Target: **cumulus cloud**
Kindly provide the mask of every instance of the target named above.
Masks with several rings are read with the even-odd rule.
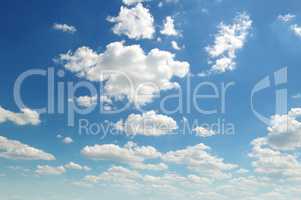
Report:
[[[15,113],[5,109],[4,108],[0,106],[0,123],[8,122],[12,122],[18,125],[26,125],[30,124],[33,125],[37,125],[40,123],[39,114],[35,111],[25,108],[21,109],[21,113]]]
[[[112,144],[97,145],[93,146],[88,146],[84,147],[81,151],[81,154],[91,159],[98,160],[111,160],[126,163],[137,162],[141,162],[145,160],[146,159],[152,159],[160,157],[161,154],[153,147],[149,146],[143,146],[139,147],[137,144],[130,142],[123,147],[120,147],[116,145]]]
[[[236,165],[226,163],[221,159],[209,153],[210,148],[203,144],[198,145],[180,150],[172,151],[161,155],[163,161],[167,158],[166,162],[187,166],[189,170],[185,175],[170,171],[166,171],[160,172],[160,175],[149,174],[145,172],[141,173],[132,166],[132,170],[122,166],[114,166],[104,171],[98,175],[88,175],[77,184],[79,185],[92,185],[97,184],[97,187],[113,188],[122,190],[136,192],[143,191],[143,194],[154,194],[161,199],[203,199],[205,200],[218,199],[228,200],[233,199],[245,199],[249,200],[260,199],[270,200],[275,199],[283,200],[289,197],[295,197],[301,194],[299,181],[294,182],[294,187],[282,178],[272,179],[269,175],[294,176],[299,176],[299,164],[296,163],[296,157],[291,157],[269,148],[266,150],[265,143],[258,139],[253,145],[253,158],[254,160],[253,165],[260,176],[248,175],[248,170],[244,170]],[[269,176],[263,176],[266,170]],[[258,161],[263,155],[265,159]],[[192,172],[197,172],[197,174],[189,174]],[[280,163],[273,163],[278,160]],[[282,171],[285,169],[290,169],[287,171]]]
[[[36,174],[41,175],[60,175],[65,173],[66,171],[64,167],[63,166],[55,167],[50,166],[46,165],[38,165],[36,170]]]
[[[138,170],[145,170],[162,171],[167,169],[169,167],[163,163],[146,163],[145,160],[152,160],[160,158],[161,153],[157,151],[154,147],[148,146],[139,146],[132,142],[130,142],[122,147],[113,144],[109,144],[90,146],[85,147],[81,150],[81,154],[90,159],[97,160],[108,160],[129,165],[131,167]]]
[[[60,56],[61,61],[65,63],[65,68],[77,74],[78,76],[83,77],[91,81],[104,81],[104,92],[106,96],[121,99],[125,97],[132,103],[139,106],[152,102],[161,90],[173,89],[178,87],[177,83],[171,81],[173,77],[185,77],[189,70],[189,63],[175,60],[175,55],[167,51],[162,51],[158,49],[153,49],[147,54],[145,54],[142,48],[138,45],[125,46],[123,42],[115,42],[108,45],[103,53],[97,53],[86,47],[82,47],[78,49],[73,53],[69,52]]]
[[[280,200],[284,200],[300,196],[301,192],[299,188],[300,184],[296,182],[293,187],[286,182],[277,182],[266,177],[258,176],[251,176],[243,175],[230,178],[232,179],[215,180],[209,179],[203,176],[193,174],[181,175],[174,172],[168,172],[158,175],[139,173],[138,171],[119,166],[114,166],[97,175],[91,175],[87,176],[81,181],[77,183],[84,186],[89,185],[97,185],[97,189],[101,187],[106,189],[111,188],[117,189],[126,193],[131,192],[142,195],[149,194],[160,199],[184,199],[191,200],[200,199],[204,200],[221,199],[225,200],[242,199],[253,200],[258,199],[271,200],[275,199]]]
[[[137,114],[132,114],[128,116],[128,117],[125,121],[121,120],[120,121],[116,123],[116,128],[121,131],[124,131],[127,135],[132,136],[138,135],[151,136],[159,136],[168,134],[176,130],[177,128],[177,124],[175,120],[170,117],[164,115],[158,114],[154,111],[150,111],[148,112],[141,114],[143,115]]]
[[[191,170],[201,174],[201,175],[217,179],[228,178],[228,174],[226,172],[237,168],[238,166],[234,164],[225,163],[223,159],[210,154],[210,148],[202,143],[195,146],[191,146],[180,150],[167,152],[167,153],[162,155],[162,160],[166,162],[187,166],[187,168]]]
[[[270,124],[267,129],[267,135],[264,137],[258,138],[252,141],[252,150],[249,155],[253,160],[252,164],[256,172],[270,177],[280,179],[280,177],[283,181],[292,180],[301,180],[301,163],[295,151],[301,149],[301,124],[298,120],[301,116],[301,108],[293,108],[285,115],[276,115],[272,116]]]
[[[282,22],[287,23],[293,20],[296,16],[292,14],[289,13],[284,15],[279,15],[278,18],[278,20]]]
[[[109,17],[106,19],[110,22],[115,23],[115,24],[112,29],[115,34],[120,35],[125,35],[129,37],[131,39],[152,39],[155,32],[154,21],[154,19],[149,10],[149,9],[146,8],[140,3],[135,6],[136,7],[131,8],[127,8],[122,6],[120,9],[119,15],[115,17]]]
[[[36,170],[35,171],[36,174],[41,175],[59,175],[63,174],[67,172],[67,170],[72,170],[85,171],[89,171],[92,169],[87,166],[82,166],[78,164],[73,162],[70,162],[62,166],[56,166],[42,165],[38,165]]]
[[[195,193],[201,190],[211,182],[206,178],[191,174],[186,176],[182,176],[178,174],[172,172],[168,172],[158,176],[146,174],[142,174],[135,170],[131,170],[120,166],[113,166],[104,172],[96,176],[87,176],[83,179],[82,183],[90,183],[94,184],[101,183],[105,183],[110,186],[116,187],[121,189],[125,189],[128,191],[143,191],[144,194],[147,193],[159,195],[165,194],[165,196],[160,196],[162,197],[174,199],[178,198],[183,199],[196,199],[188,194]],[[203,195],[202,199],[205,199]]]
[[[236,65],[235,58],[236,60],[236,54],[238,50],[244,47],[252,25],[252,21],[248,15],[244,13],[237,15],[232,24],[226,25],[228,24],[221,23],[218,28],[218,32],[215,36],[214,44],[205,48],[209,56],[209,64],[212,64],[210,71],[207,73],[222,73],[227,71],[231,71],[235,69]]]
[[[129,185],[135,181],[139,180],[141,177],[141,176],[137,171],[133,171],[119,166],[113,166],[113,167],[109,169],[101,174],[97,176],[86,176],[84,179],[85,181],[95,183],[100,182],[104,182],[116,184],[129,184]]]
[[[252,164],[254,167],[256,172],[261,174],[285,178],[296,179],[301,179],[301,164],[295,155],[288,154],[271,148],[266,138],[256,138],[252,143],[253,148],[249,156],[254,159]]]
[[[175,36],[179,35],[178,31],[175,29],[174,20],[171,16],[167,16],[165,20],[164,19],[164,24],[162,30],[160,32],[161,34],[169,36]]]
[[[69,137],[66,137],[61,141],[65,144],[69,144],[73,143],[73,139]]]
[[[82,166],[78,164],[73,162],[70,162],[64,165],[65,170],[66,169],[77,170],[86,171],[90,171],[91,169],[87,166]]]
[[[145,192],[149,192],[154,190],[157,194],[163,191],[169,191],[168,195],[170,198],[170,189],[177,191],[181,190],[182,193],[181,187],[176,188],[175,186],[178,185],[185,186],[185,184],[190,186],[193,181],[198,182],[203,184],[206,182],[199,181],[203,179],[194,175],[190,175],[189,177],[185,177],[178,175],[174,173],[167,173],[161,176],[145,175],[140,174],[137,170],[132,170],[119,166],[114,166],[99,175],[95,176],[86,176],[84,179],[85,182],[90,183],[106,183],[112,186],[112,185],[116,187],[122,188],[126,188],[128,190],[135,190],[139,191],[143,190],[145,194]]]
[[[195,131],[197,136],[204,137],[208,137],[216,135],[217,133],[212,130],[206,129],[208,128],[201,127],[197,127],[192,130]]]
[[[271,124],[268,128],[267,142],[274,148],[282,150],[294,150],[298,148],[301,148],[301,122],[297,120],[301,115],[301,108],[292,108],[287,115],[275,115],[271,117]]]
[[[56,23],[53,25],[53,29],[68,33],[74,33],[78,30],[73,26],[65,24],[60,24]]]
[[[4,137],[0,136],[0,157],[8,159],[17,160],[55,160],[55,157],[52,155],[43,151],[27,145],[15,140],[10,140]]]

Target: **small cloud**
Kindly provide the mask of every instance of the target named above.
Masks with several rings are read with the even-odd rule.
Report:
[[[117,130],[125,132],[128,136],[134,136],[138,135],[149,136],[160,136],[170,134],[178,128],[177,123],[174,119],[168,116],[159,114],[152,110],[153,111],[146,112],[142,114],[133,114],[129,115],[127,119],[118,121],[115,125],[115,127]]]
[[[86,171],[90,171],[92,169],[87,166],[82,166],[78,164],[73,162],[69,162],[69,163],[64,165],[64,168],[74,170]]]
[[[296,16],[289,13],[285,15],[280,15],[278,16],[278,20],[282,22],[287,23],[293,20]]]
[[[61,141],[65,144],[69,144],[73,143],[73,139],[69,137],[66,137]]]
[[[171,16],[167,16],[165,20],[164,21],[163,29],[160,32],[161,34],[169,36],[175,36],[179,35],[178,31],[175,29],[174,20]]]
[[[65,24],[60,24],[57,23],[53,24],[53,29],[56,30],[68,33],[75,33],[77,30],[74,26]]]
[[[178,44],[176,41],[171,41],[171,46],[172,44],[173,49],[177,50],[181,50],[182,49]]]
[[[121,35],[125,35],[131,39],[139,40],[140,39],[152,39],[155,33],[154,18],[151,13],[149,9],[144,7],[142,3],[138,3],[135,7],[129,8],[122,6],[118,15],[119,16],[112,17],[110,16],[106,19],[110,22],[115,24],[114,25],[112,29],[114,34]]]

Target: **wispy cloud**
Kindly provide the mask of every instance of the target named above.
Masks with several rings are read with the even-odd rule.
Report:
[[[218,32],[215,36],[214,44],[207,47],[206,48],[209,58],[209,64],[211,65],[211,69],[204,74],[219,73],[223,73],[227,71],[233,71],[236,67],[236,54],[238,50],[243,48],[247,40],[250,31],[252,26],[252,21],[250,18],[250,16],[245,13],[242,13],[236,16],[232,24],[228,24],[221,23],[218,27]]]
[[[65,24],[54,23],[56,24],[53,24],[53,29],[64,32],[69,33],[75,33],[77,30],[74,26]]]

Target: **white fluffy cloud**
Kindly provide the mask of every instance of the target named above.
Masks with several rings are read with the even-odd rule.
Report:
[[[65,173],[66,171],[64,167],[63,166],[55,167],[50,166],[46,165],[38,165],[36,170],[36,174],[41,175],[60,175]]]
[[[300,26],[296,24],[293,25],[292,24],[290,28],[291,30],[296,36],[301,37],[301,26]]]
[[[228,176],[225,172],[235,169],[239,166],[238,165],[225,163],[223,159],[210,154],[209,152],[210,148],[202,143],[195,146],[191,146],[180,150],[167,152],[167,153],[162,155],[162,160],[166,162],[178,164],[187,166],[187,168],[200,174],[204,176],[211,177],[216,179],[220,179],[228,177]]]
[[[256,172],[273,178],[280,179],[284,181],[289,180],[301,180],[301,164],[297,154],[294,153],[301,148],[301,123],[297,120],[301,115],[301,108],[293,108],[285,115],[275,115],[271,117],[271,121],[269,127],[267,128],[268,132],[266,137],[258,138],[252,141],[252,150],[249,156],[254,160],[252,164]]]
[[[17,160],[55,160],[54,156],[41,150],[34,148],[15,140],[10,140],[4,137],[0,136],[0,157],[8,159]]]
[[[81,154],[90,159],[97,160],[108,160],[129,165],[133,168],[139,170],[145,170],[162,171],[168,169],[167,165],[163,163],[146,163],[145,160],[152,160],[160,158],[161,153],[157,151],[154,147],[148,146],[139,146],[132,142],[130,142],[122,147],[112,144],[89,146],[84,147],[81,151]]]
[[[12,122],[18,125],[28,125],[26,124],[36,125],[40,123],[39,114],[35,111],[25,108],[21,109],[21,113],[15,113],[5,109],[4,108],[0,106],[0,123],[8,122],[6,121]]]
[[[175,120],[170,117],[164,115],[158,114],[154,111],[150,111],[148,112],[141,114],[143,115],[137,114],[133,114],[129,115],[127,119],[125,121],[121,120],[120,121],[116,123],[116,128],[121,131],[124,131],[127,135],[132,136],[138,135],[151,136],[159,136],[171,133],[177,129],[177,124]]]
[[[60,24],[56,23],[53,25],[53,29],[68,33],[74,33],[78,30],[73,26],[65,24]]]
[[[271,124],[268,128],[268,132],[267,139],[268,143],[274,148],[282,150],[294,150],[298,148],[301,148],[301,122],[297,120],[299,119],[297,118],[301,116],[301,108],[294,108],[290,110],[290,112],[286,115],[276,115],[271,117]]]
[[[252,143],[253,148],[251,154],[250,152],[250,157],[254,159],[253,165],[257,173],[273,176],[278,178],[281,177],[283,178],[298,179],[300,180],[301,176],[301,164],[295,155],[285,153],[272,149],[266,139],[267,138],[256,138]]]
[[[155,32],[154,21],[154,19],[149,10],[149,9],[146,8],[140,3],[135,6],[136,7],[131,8],[127,8],[122,6],[120,9],[119,15],[115,17],[109,17],[106,19],[110,22],[115,23],[115,24],[112,29],[115,34],[120,35],[125,35],[129,37],[131,39],[152,39]]]
[[[171,16],[167,16],[165,20],[164,19],[164,24],[162,30],[160,32],[161,34],[171,36],[175,36],[179,35],[178,31],[175,29],[174,20]]]
[[[201,127],[197,127],[194,129],[192,130],[195,131],[197,136],[204,137],[208,137],[216,135],[217,133],[212,130],[206,129],[208,128]]]
[[[215,36],[215,40],[213,45],[206,47],[209,57],[209,64],[212,64],[211,68],[209,73],[222,73],[228,71],[234,70],[236,66],[236,61],[235,63],[237,49],[238,50],[244,47],[252,25],[252,21],[248,15],[243,13],[238,15],[234,20],[232,24],[227,25],[223,23],[220,24],[218,28],[218,32]]]
[[[73,143],[73,139],[69,137],[66,137],[61,141],[65,144],[69,144]]]
[[[78,49],[73,53],[69,52],[60,56],[61,60],[65,63],[65,68],[77,74],[78,76],[83,77],[91,81],[105,81],[104,91],[106,96],[119,98],[127,97],[130,102],[138,106],[151,102],[161,90],[166,90],[179,87],[177,83],[171,81],[173,77],[182,77],[186,76],[189,70],[189,63],[185,62],[181,62],[174,59],[175,55],[167,51],[162,51],[158,49],[153,49],[147,54],[145,54],[142,48],[138,45],[125,46],[123,42],[115,42],[107,45],[105,52],[99,54],[86,47],[82,47]]]
[[[221,159],[209,153],[209,149],[206,145],[200,144],[193,147],[188,147],[184,149],[170,152],[161,155],[162,160],[171,163],[187,166],[189,170],[186,173],[183,169],[181,175],[171,171],[162,171],[159,175],[149,174],[146,172],[141,173],[135,168],[130,169],[119,166],[114,166],[97,175],[90,175],[85,177],[78,185],[90,186],[97,185],[97,188],[107,188],[117,189],[126,193],[131,192],[142,195],[149,194],[160,199],[187,199],[191,200],[200,199],[208,200],[215,199],[231,200],[236,199],[241,199],[254,200],[258,199],[271,200],[276,199],[278,200],[293,199],[300,196],[301,192],[300,187],[300,179],[290,179],[295,181],[293,187],[287,182],[278,176],[300,177],[300,168],[295,156],[286,156],[289,154],[283,154],[269,148],[264,147],[266,143],[259,139],[253,143],[252,157],[254,160],[253,164],[256,172],[261,174],[259,175],[249,174],[248,170],[242,170],[235,165],[226,163]],[[272,179],[270,175],[277,175],[277,179]],[[197,174],[190,174],[191,170]]]
[[[134,143],[130,142],[123,147],[120,147],[116,145],[112,144],[89,146],[84,147],[81,151],[81,154],[91,159],[98,160],[111,160],[126,163],[130,163],[141,162],[145,160],[146,159],[154,159],[160,157],[161,154],[154,147],[148,146],[141,146],[141,147]]]
[[[208,182],[203,181],[204,179],[195,175],[190,175],[186,177],[178,175],[174,173],[167,173],[161,176],[145,175],[140,174],[137,170],[132,170],[122,167],[118,166],[114,166],[97,176],[86,176],[84,180],[88,182],[93,183],[103,182],[112,184],[116,186],[125,188],[130,189],[143,189],[144,192],[152,188],[156,191],[156,193],[163,191],[170,191],[170,189],[174,189],[174,191],[181,190],[180,187],[176,188],[175,186],[179,186],[180,185],[189,188],[193,182],[197,184],[207,184]],[[168,196],[170,197],[170,192]]]

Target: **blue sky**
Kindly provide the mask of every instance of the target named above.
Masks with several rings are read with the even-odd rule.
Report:
[[[1,67],[0,84],[0,151],[0,198],[5,200],[40,199],[53,200],[80,199],[179,199],[226,200],[231,199],[296,200],[301,194],[301,162],[300,158],[301,138],[300,106],[301,92],[299,86],[301,39],[301,4],[296,0],[283,1],[191,0],[114,0],[109,2],[99,1],[32,1],[23,2],[17,1],[1,1],[0,62]],[[21,92],[16,91],[17,80],[26,72],[37,72],[33,70],[45,72],[46,76],[37,75],[27,77],[21,85]],[[252,91],[265,77],[272,84],[256,93],[251,104]],[[54,111],[39,112],[39,108],[48,106],[50,98],[54,100]],[[54,87],[53,94],[47,76],[51,75],[48,70],[54,70]],[[84,84],[94,88],[96,93],[91,93],[85,86],[73,91],[70,87]],[[264,121],[254,114],[254,109],[269,120]],[[20,105],[15,94],[20,95],[26,107]],[[202,112],[198,108],[217,111],[211,114]],[[91,109],[85,115],[75,110]],[[277,85],[277,71],[283,83]],[[63,104],[65,108],[59,113],[59,106]],[[82,129],[83,123],[88,124],[86,129]],[[123,73],[116,75],[111,70]],[[103,74],[108,75],[105,79],[101,78]],[[177,111],[180,101],[182,106]],[[59,87],[64,87],[60,93]],[[212,95],[206,97],[197,95]],[[74,124],[69,123],[74,118]],[[74,117],[69,114],[75,112]]]

